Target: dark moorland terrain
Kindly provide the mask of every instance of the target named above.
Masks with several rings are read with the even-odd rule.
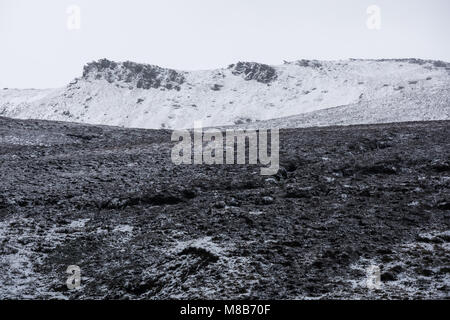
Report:
[[[151,299],[174,298],[263,298],[286,299],[322,298],[449,298],[450,280],[450,121],[282,130],[280,134],[280,172],[274,177],[261,176],[259,168],[253,165],[190,165],[174,166],[170,158],[170,131],[126,129],[52,122],[0,118],[0,298],[126,298]],[[69,292],[66,286],[66,267],[77,264],[81,269],[81,288]],[[373,264],[381,268],[381,290],[369,290],[366,286],[366,268]]]

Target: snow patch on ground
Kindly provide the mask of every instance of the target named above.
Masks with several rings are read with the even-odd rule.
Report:
[[[397,259],[393,261],[383,261],[383,257],[376,257],[372,259],[361,258],[349,267],[362,276],[355,279],[339,279],[350,284],[354,291],[356,299],[375,298],[388,298],[405,297],[427,299],[448,298],[448,289],[450,285],[450,276],[448,272],[442,271],[442,267],[429,267],[424,264],[420,265],[412,265],[413,258],[419,257],[429,259],[428,256],[432,257],[435,251],[440,250],[444,251],[447,255],[450,254],[449,242],[438,242],[436,237],[449,237],[450,230],[442,232],[436,231],[419,235],[419,239],[428,239],[430,243],[416,242],[412,242],[404,243],[392,249],[396,254]],[[367,286],[368,276],[368,269],[372,266],[380,268],[381,280],[379,288],[371,288]]]

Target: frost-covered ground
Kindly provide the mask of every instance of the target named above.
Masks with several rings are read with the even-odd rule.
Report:
[[[280,153],[281,169],[275,177],[262,177],[256,165],[191,165],[175,166],[170,159],[170,131],[133,129],[56,122],[0,118],[0,298],[56,298],[61,299],[114,298],[152,299],[175,298],[262,298],[285,299],[356,298],[418,299],[449,298],[450,221],[450,121],[280,130]],[[66,286],[68,265],[78,265],[81,269],[81,288],[71,291]],[[380,268],[381,284],[377,291],[366,288],[366,268],[374,265]]]
[[[298,115],[307,112],[313,112],[292,121],[277,123],[283,127],[294,125],[300,126],[430,120],[449,120],[450,63],[409,59],[385,60],[352,60],[328,61],[301,60],[274,66],[255,63],[238,63],[223,69],[188,72],[165,69],[156,66],[137,64],[129,62],[119,63],[103,60],[86,65],[82,76],[63,88],[43,90],[26,90],[8,89],[0,90],[0,115],[14,118],[55,120],[143,128],[180,128],[193,127],[194,121],[202,121],[205,127],[240,124]],[[316,114],[312,111],[345,106]]]

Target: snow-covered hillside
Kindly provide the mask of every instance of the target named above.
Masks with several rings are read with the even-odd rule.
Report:
[[[283,127],[317,125],[449,119],[450,64],[438,61],[427,61],[415,59],[326,61],[302,60],[272,66],[256,63],[240,62],[223,69],[189,72],[179,71],[130,62],[118,63],[104,59],[85,65],[82,77],[76,79],[63,89],[31,90],[6,89],[0,90],[0,115],[12,118],[57,120],[144,128],[184,128],[193,126],[194,121],[202,121],[204,126],[213,126],[269,123]],[[290,117],[269,122],[263,121],[282,117]]]
[[[232,126],[242,129],[289,128],[319,127],[325,126],[367,124],[403,122],[420,121],[445,120],[450,120],[450,88],[447,86],[446,88],[440,87],[428,89],[420,89],[413,92],[405,92],[401,95],[389,96],[382,98],[358,102],[358,103],[324,109],[293,116],[242,124]]]

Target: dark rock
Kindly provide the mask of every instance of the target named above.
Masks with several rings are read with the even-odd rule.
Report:
[[[302,67],[309,67],[314,69],[318,69],[318,68],[322,67],[322,65],[319,61],[315,60],[309,60],[304,59],[296,61],[293,63],[295,64]]]
[[[198,192],[194,189],[190,188],[188,189],[184,189],[182,192],[183,196],[189,199],[192,199],[196,197]]]
[[[417,273],[426,277],[428,277],[432,276],[434,272],[432,270],[424,268],[420,268],[416,269],[416,271]]]
[[[262,204],[267,205],[274,203],[274,199],[273,198],[269,196],[266,196],[262,198]]]
[[[18,253],[18,249],[15,248],[10,246],[4,246],[3,244],[1,248],[0,246],[0,256],[3,255],[7,255],[16,254]]]
[[[390,272],[385,272],[383,273],[382,273],[380,277],[381,281],[386,282],[395,281],[397,279],[394,273]]]
[[[227,203],[229,206],[238,207],[239,207],[240,204],[238,200],[235,200],[237,199],[233,197],[232,199],[231,197],[231,199],[227,201]]]
[[[277,75],[276,70],[272,67],[268,65],[259,63],[251,62],[239,62],[236,64],[230,65],[229,67],[234,75],[242,75],[245,80],[254,80],[263,83],[267,84],[277,79]]]
[[[151,278],[141,282],[139,283],[128,282],[124,285],[124,289],[128,292],[133,294],[138,295],[138,296],[153,290],[157,287],[159,286],[158,281],[159,280]]]
[[[226,203],[223,201],[217,201],[214,205],[215,208],[220,209],[224,208],[226,207]]]
[[[403,271],[403,267],[399,265],[397,265],[393,267],[390,269],[390,273],[391,272],[395,274],[401,273]]]
[[[439,273],[442,274],[450,274],[450,267],[442,267],[439,269]]]
[[[174,89],[179,90],[179,86],[185,82],[185,78],[183,74],[175,70],[158,67],[153,65],[141,64],[128,61],[122,63],[118,63],[104,59],[98,60],[100,61],[88,63],[84,68],[83,73],[83,79],[87,80],[92,79],[98,80],[103,79],[111,83],[117,82],[132,83],[137,88],[147,89],[154,88],[164,88],[170,90]]]
[[[446,161],[438,160],[434,160],[431,165],[431,168],[436,171],[439,172],[446,172],[450,171],[450,162]]]
[[[211,90],[216,91],[220,91],[220,90],[223,86],[224,85],[214,84],[211,88]]]
[[[276,175],[275,174],[275,178],[277,178],[277,180],[287,179],[288,178],[288,174],[287,170],[283,167],[281,166],[278,171]]]
[[[383,164],[375,164],[373,165],[365,166],[361,166],[358,171],[362,173],[363,174],[395,174],[397,173],[397,169],[395,166]]]
[[[187,247],[189,248],[185,248],[181,253],[180,251],[180,255],[191,255],[198,256],[206,263],[214,263],[218,261],[219,257],[218,256],[203,248],[191,247]]]
[[[381,248],[377,250],[377,253],[380,254],[391,254],[394,252],[389,248]]]
[[[291,198],[311,198],[314,194],[313,187],[301,187],[295,184],[288,184],[286,187],[286,197]]]

